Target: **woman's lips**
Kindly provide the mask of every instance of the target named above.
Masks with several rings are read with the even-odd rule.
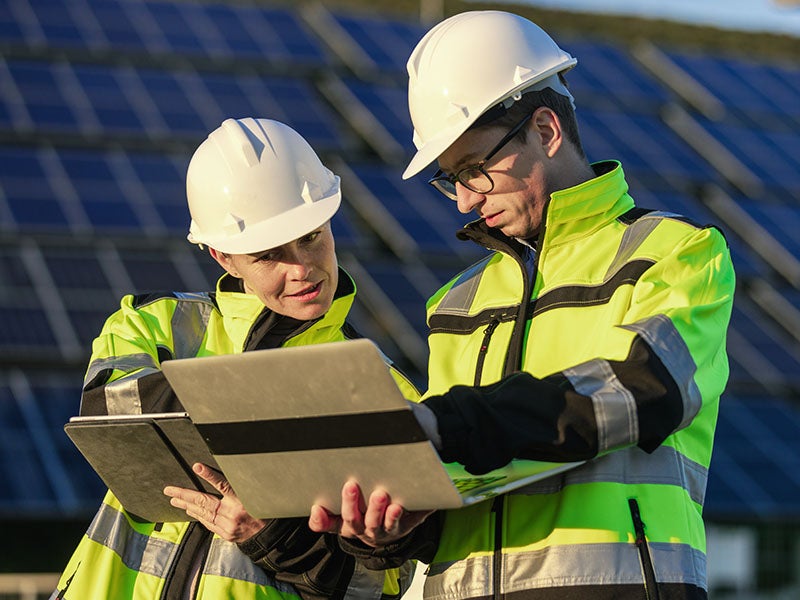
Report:
[[[305,301],[309,301],[314,299],[321,293],[322,281],[315,284],[304,289],[297,293],[289,295],[291,297],[300,300]]]

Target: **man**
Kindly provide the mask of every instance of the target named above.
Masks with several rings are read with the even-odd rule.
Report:
[[[699,599],[707,596],[703,503],[719,399],[729,374],[724,342],[734,294],[734,275],[725,239],[716,228],[696,225],[678,215],[636,208],[618,161],[589,164],[581,146],[573,103],[563,74],[577,63],[534,23],[507,12],[479,11],[456,15],[435,26],[419,43],[409,59],[409,103],[417,151],[403,177],[411,177],[436,159],[440,168],[430,181],[463,212],[479,216],[457,234],[487,247],[492,253],[451,280],[428,303],[430,357],[428,390],[417,411],[444,461],[459,461],[472,473],[485,473],[517,459],[588,463],[564,473],[472,507],[433,514],[405,512],[382,491],[372,492],[365,507],[357,481],[345,484],[341,517],[314,506],[309,524],[316,531],[335,531],[351,539],[347,550],[380,567],[413,556],[430,564],[424,588],[426,599],[484,598]]]
[[[332,342],[355,336],[345,320],[356,293],[352,279],[338,267],[330,221],[341,201],[339,178],[325,168],[307,142],[290,127],[269,119],[228,119],[201,144],[192,157],[187,174],[187,195],[192,220],[188,240],[209,249],[210,254],[225,270],[214,292],[190,293],[168,292],[125,297],[95,341],[81,400],[81,415],[176,412],[184,410],[159,368],[163,360],[234,353],[259,349]],[[169,486],[165,490],[173,505],[185,510],[196,522],[147,523],[126,512],[110,491],[66,568],[54,597],[78,600],[108,598],[116,600],[254,598],[372,598],[400,596],[410,574],[410,565],[384,573],[369,571],[339,549],[335,536],[310,532],[305,518],[264,520],[249,516],[222,475],[199,463],[193,469],[217,489],[222,497]],[[412,385],[393,369],[392,374],[409,399],[418,397]]]

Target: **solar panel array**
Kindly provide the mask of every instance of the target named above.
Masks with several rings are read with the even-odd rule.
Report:
[[[62,433],[62,425],[78,408],[81,381],[92,339],[123,294],[159,289],[209,290],[220,271],[210,258],[183,240],[188,222],[183,179],[192,149],[226,117],[265,116],[285,121],[304,135],[343,180],[345,202],[333,224],[341,261],[359,282],[359,301],[353,310],[358,330],[373,338],[424,386],[425,347],[424,300],[449,278],[483,253],[455,239],[454,231],[469,219],[425,184],[424,174],[404,183],[399,177],[413,148],[405,93],[405,59],[425,28],[396,17],[327,11],[320,5],[297,7],[134,0],[18,0],[0,5],[0,468],[0,514],[67,515],[93,512],[103,487]],[[728,235],[740,282],[728,343],[732,369],[730,385],[721,405],[718,438],[706,508],[710,518],[766,519],[800,515],[797,488],[800,358],[800,250],[796,236],[800,203],[800,72],[795,65],[661,49],[674,66],[706,88],[726,108],[721,116],[699,113],[625,47],[605,41],[557,36],[561,44],[580,61],[568,77],[576,99],[583,141],[590,160],[621,159],[639,205],[681,212],[700,222],[718,222]],[[704,135],[752,177],[757,194],[747,196],[707,145],[692,140]],[[667,117],[677,108],[688,114],[691,132]]]

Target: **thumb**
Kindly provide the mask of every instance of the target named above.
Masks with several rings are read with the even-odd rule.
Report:
[[[229,483],[222,473],[202,463],[195,463],[192,468],[196,474],[209,483],[224,496],[235,496],[235,495]]]

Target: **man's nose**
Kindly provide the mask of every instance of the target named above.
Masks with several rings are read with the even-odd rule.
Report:
[[[456,182],[455,186],[456,192],[456,200],[458,209],[462,214],[467,214],[475,210],[485,199],[485,194],[479,193],[471,190],[459,182]]]

